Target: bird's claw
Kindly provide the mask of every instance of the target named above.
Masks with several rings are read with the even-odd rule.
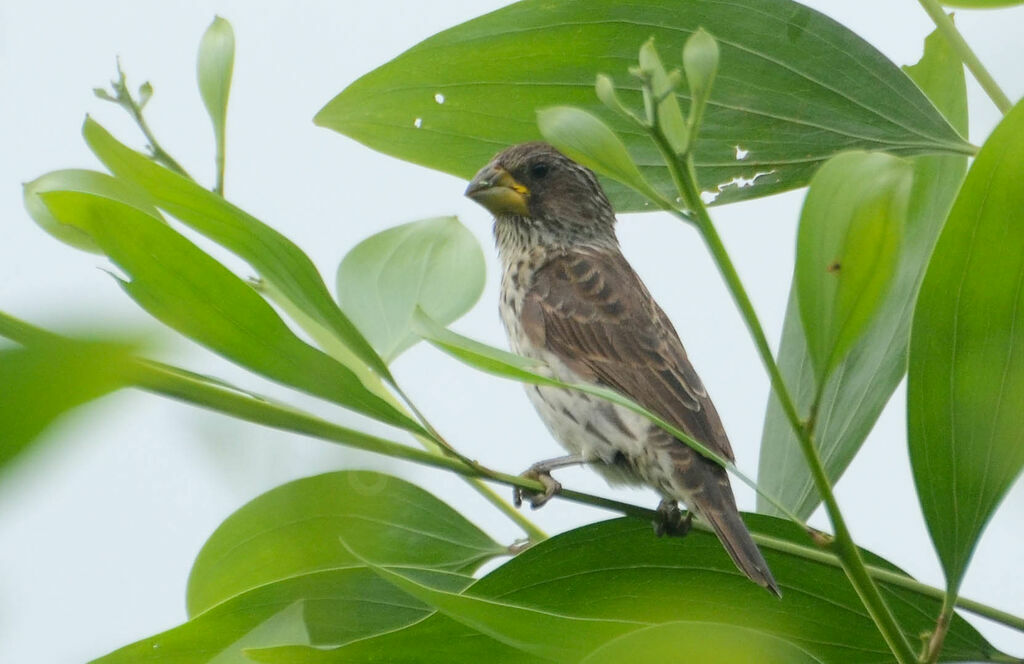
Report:
[[[661,537],[665,535],[679,537],[685,536],[690,530],[692,523],[692,512],[686,512],[685,517],[675,500],[662,500],[657,507],[655,519],[653,525],[656,536]]]
[[[530,503],[531,509],[538,509],[547,503],[552,497],[561,492],[563,486],[550,475],[550,470],[541,464],[536,464],[520,475],[522,477],[540,482],[544,488],[544,492],[535,492],[519,487],[514,487],[513,496],[513,503],[518,508],[522,506],[524,498]]]

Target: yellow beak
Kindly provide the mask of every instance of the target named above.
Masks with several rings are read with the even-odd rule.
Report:
[[[529,212],[528,207],[529,189],[517,181],[501,166],[489,164],[478,172],[465,191],[465,195],[486,208],[495,215],[512,214],[522,216],[528,216]]]

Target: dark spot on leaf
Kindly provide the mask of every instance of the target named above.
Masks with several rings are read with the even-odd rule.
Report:
[[[834,274],[838,273],[841,269],[841,263],[837,260],[829,264],[826,269],[827,272]]]

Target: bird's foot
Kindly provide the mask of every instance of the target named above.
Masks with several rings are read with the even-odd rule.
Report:
[[[540,482],[544,488],[544,492],[535,492],[519,487],[514,487],[513,498],[514,505],[518,508],[522,505],[524,498],[530,503],[532,509],[537,509],[543,506],[555,495],[561,492],[563,486],[550,475],[551,468],[543,462],[532,465],[528,470],[521,474],[522,477]]]
[[[656,517],[653,524],[655,534],[659,537],[666,536],[684,537],[690,530],[692,523],[692,512],[686,512],[685,517],[676,500],[663,499],[659,504],[656,511]]]

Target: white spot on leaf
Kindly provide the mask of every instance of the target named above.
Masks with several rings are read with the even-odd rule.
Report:
[[[416,117],[413,123],[413,125],[416,129],[421,128],[422,124],[422,118]]]
[[[745,150],[738,145],[735,146],[735,158],[738,160],[743,160],[747,158],[749,154],[749,150]]]
[[[434,98],[435,102],[439,104],[444,104],[445,102],[445,97],[443,94],[439,93],[435,93]]]

